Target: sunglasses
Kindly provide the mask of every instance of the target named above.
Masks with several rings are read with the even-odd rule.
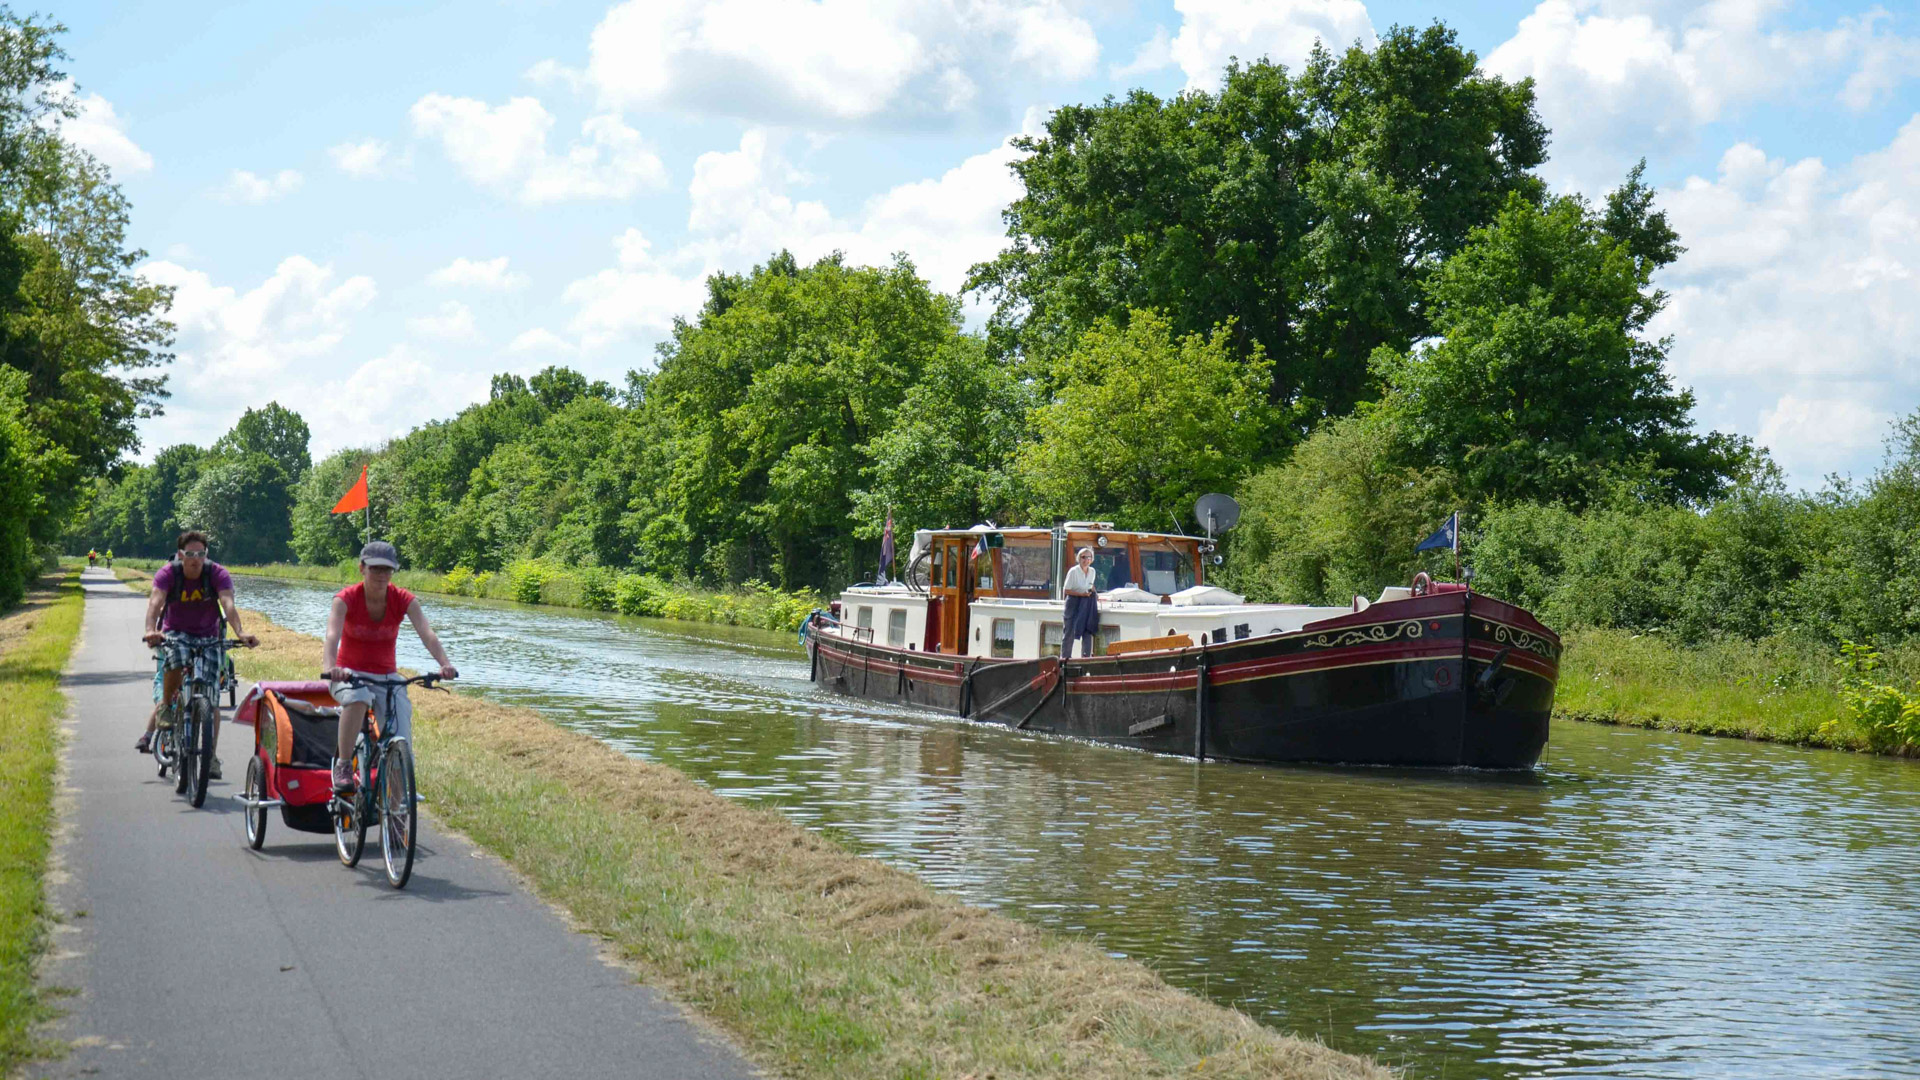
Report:
[[[182,558],[202,559],[206,558],[208,553],[204,550],[199,550],[183,549],[180,553]]]

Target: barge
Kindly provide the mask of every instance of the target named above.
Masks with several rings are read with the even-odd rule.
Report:
[[[1052,529],[981,527],[917,531],[905,581],[848,587],[829,611],[814,612],[803,629],[813,681],[833,691],[866,699],[923,707],[981,722],[1202,759],[1421,767],[1531,769],[1545,746],[1562,645],[1558,635],[1516,605],[1425,575],[1344,607],[1251,603],[1204,580],[1213,542],[1207,538],[1116,529],[1107,522],[1070,522]],[[1100,627],[1092,657],[1062,659],[1063,577],[1074,550],[1093,547]]]

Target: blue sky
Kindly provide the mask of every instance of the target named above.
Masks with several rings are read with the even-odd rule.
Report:
[[[1423,5],[1353,0],[1190,0],[1085,4],[1072,0],[515,2],[391,5],[165,4],[118,2],[61,7],[82,116],[68,134],[109,163],[134,205],[133,241],[151,253],[144,272],[177,288],[178,357],[167,415],[144,424],[142,458],[173,442],[210,443],[247,407],[275,399],[307,416],[317,452],[376,442],[483,397],[491,373],[565,363],[610,380],[648,362],[672,317],[696,306],[706,272],[747,267],[784,245],[809,258],[837,248],[868,262],[902,249],[943,290],[1003,243],[997,212],[1012,194],[1006,138],[1037,123],[1047,108],[1143,86],[1161,93],[1214,85],[1229,54],[1297,62],[1315,38],[1369,42],[1391,24],[1447,22],[1493,73],[1538,80],[1541,114],[1554,133],[1548,177],[1558,189],[1603,193],[1642,155],[1690,251],[1661,280],[1674,299],[1657,329],[1674,337],[1673,376],[1697,392],[1699,424],[1759,438],[1802,487],[1835,470],[1864,476],[1878,463],[1888,422],[1920,405],[1920,8],[1903,4],[1598,0]]]

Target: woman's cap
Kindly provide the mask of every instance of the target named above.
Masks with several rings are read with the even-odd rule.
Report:
[[[398,569],[398,558],[396,549],[391,543],[381,540],[367,542],[360,551],[359,562],[369,566],[382,566]]]

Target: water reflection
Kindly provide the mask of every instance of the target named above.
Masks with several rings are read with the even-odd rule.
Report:
[[[1421,772],[1297,769],[1195,763],[999,730],[815,693],[800,655],[774,635],[428,598],[467,684],[694,775],[724,795],[774,805],[805,825],[831,826],[870,852],[967,898],[1055,928],[1092,935],[1111,951],[1139,958],[1180,984],[1287,1028],[1431,1077],[1920,1076],[1920,891],[1920,771],[1911,763],[1581,725],[1557,726],[1541,772],[1516,778]],[[325,589],[246,578],[241,599],[284,625],[316,634],[325,620]],[[404,663],[425,665],[418,642],[403,636]]]

